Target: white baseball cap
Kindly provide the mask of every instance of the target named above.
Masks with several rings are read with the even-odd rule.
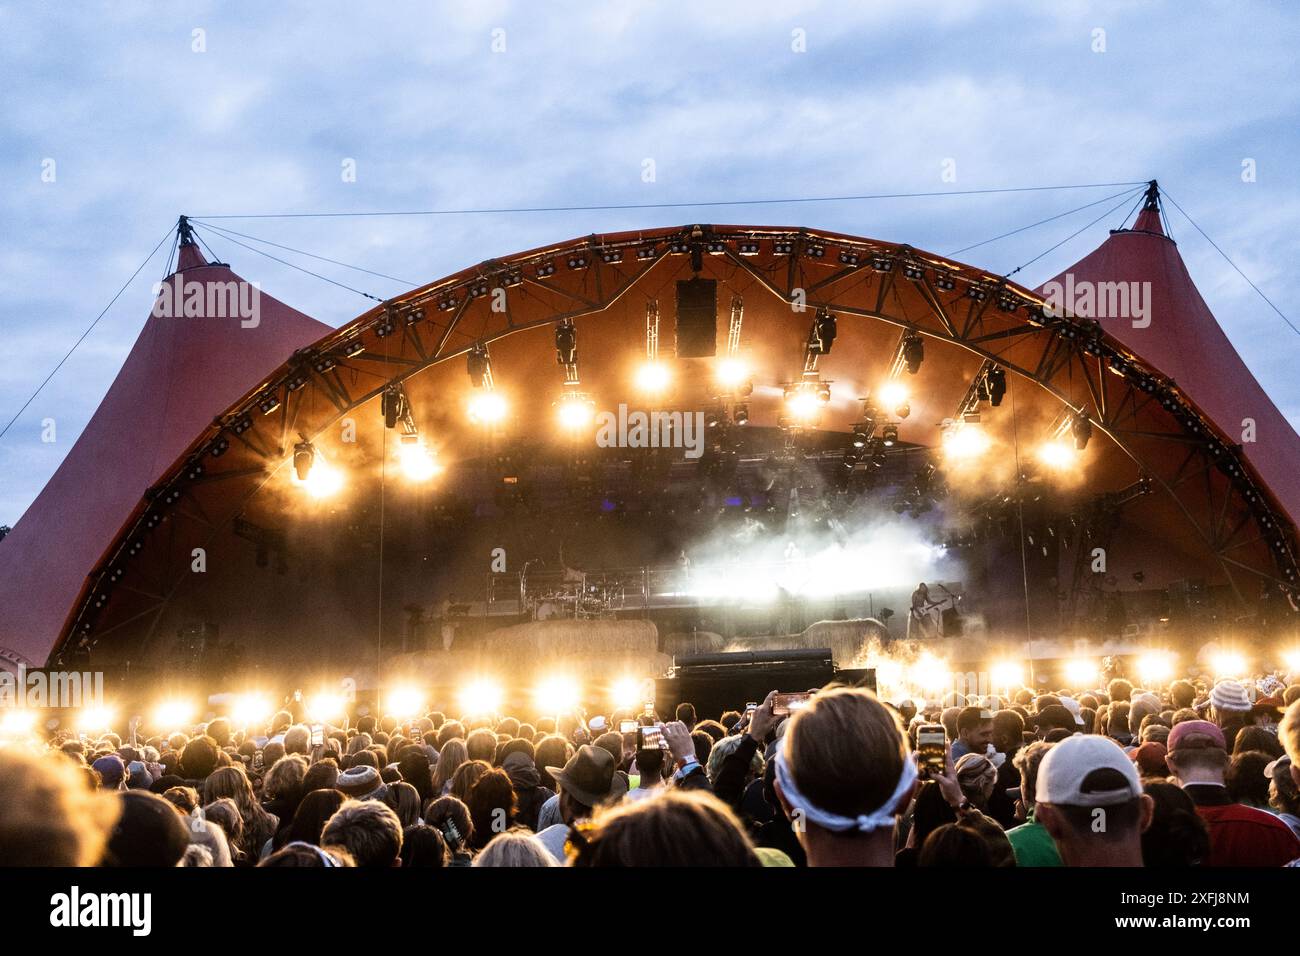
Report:
[[[1075,735],[1055,744],[1043,758],[1039,768],[1035,790],[1036,802],[1054,805],[1091,807],[1106,806],[1127,802],[1143,793],[1140,780],[1133,762],[1119,745],[1109,738],[1096,735]],[[1102,779],[1100,788],[1088,779],[1100,770],[1111,770],[1119,773],[1119,778],[1107,773],[1108,781]]]

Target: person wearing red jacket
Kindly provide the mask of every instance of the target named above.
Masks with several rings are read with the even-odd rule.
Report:
[[[1225,737],[1219,726],[1207,721],[1193,720],[1177,723],[1169,735],[1166,762],[1179,783],[1190,797],[1210,830],[1211,850],[1205,865],[1212,867],[1260,867],[1283,866],[1300,856],[1300,841],[1277,816],[1232,801],[1223,782],[1228,759]]]

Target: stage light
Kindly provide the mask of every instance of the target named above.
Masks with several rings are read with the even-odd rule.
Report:
[[[1094,661],[1085,659],[1076,659],[1065,662],[1064,673],[1067,681],[1072,689],[1083,689],[1098,682],[1099,676],[1098,664]]]
[[[736,404],[734,411],[734,420],[737,425],[743,426],[747,424],[749,420],[749,408],[747,404]]]
[[[565,713],[574,709],[579,704],[580,694],[578,686],[570,677],[554,677],[545,681],[536,689],[535,700],[539,713],[548,715]]]
[[[235,700],[231,709],[231,716],[237,725],[242,726],[256,725],[264,723],[274,712],[273,705],[269,699],[259,694],[244,694]]]
[[[924,358],[924,343],[920,336],[912,334],[905,339],[902,350],[902,357],[910,374],[917,374]]]
[[[508,408],[508,404],[504,396],[496,391],[479,391],[471,397],[468,408],[469,418],[475,423],[485,425],[494,425],[499,423],[505,418]]]
[[[1057,440],[1044,443],[1038,450],[1037,457],[1042,464],[1054,470],[1064,470],[1074,467],[1077,463],[1077,453],[1071,445],[1063,441]]]
[[[310,442],[300,442],[295,445],[293,458],[294,472],[294,483],[302,485],[311,496],[319,498],[328,497],[338,492],[344,484],[343,473],[329,464]]]
[[[407,718],[419,715],[424,708],[425,696],[420,690],[410,687],[398,687],[388,692],[385,701],[386,708],[385,715],[400,718]]]
[[[490,680],[476,680],[462,688],[458,696],[458,700],[463,716],[493,716],[499,713],[503,696],[501,686]]]
[[[1290,650],[1284,650],[1281,654],[1281,658],[1286,669],[1288,675],[1300,676],[1300,649],[1294,649]]]
[[[1075,417],[1071,429],[1076,449],[1080,451],[1086,449],[1088,443],[1092,432],[1092,424],[1086,415],[1080,414]]]
[[[985,378],[990,404],[994,407],[999,407],[1006,393],[1006,377],[1005,372],[1001,367],[993,366],[987,373]]]
[[[984,454],[991,445],[990,439],[981,427],[972,423],[955,423],[943,431],[942,440],[943,451],[946,457],[956,461],[971,460]]]
[[[346,700],[341,694],[327,692],[322,692],[315,695],[306,701],[305,711],[307,716],[314,722],[323,723],[336,720],[344,716],[346,712]]]
[[[909,678],[914,685],[924,692],[938,691],[944,689],[950,681],[951,675],[947,664],[943,661],[925,652],[909,667]]]
[[[1229,651],[1214,655],[1211,661],[1213,673],[1216,678],[1236,678],[1245,675],[1247,671],[1247,662],[1241,654]]]
[[[298,481],[306,481],[312,468],[315,457],[314,446],[309,442],[300,442],[295,445],[293,456],[293,465]]]
[[[1010,661],[994,663],[990,669],[990,679],[993,689],[1010,690],[1024,685],[1024,670],[1021,664]]]
[[[812,390],[796,386],[792,389],[788,389],[785,398],[785,407],[788,414],[797,424],[807,425],[815,422],[821,410],[821,406],[816,393]]]
[[[615,707],[632,709],[643,703],[642,682],[632,678],[624,678],[615,682],[611,689],[611,700]]]
[[[823,309],[818,312],[814,322],[813,335],[808,350],[814,354],[823,355],[829,354],[837,334],[837,319],[834,313]]]
[[[480,344],[470,349],[466,356],[467,364],[467,373],[471,380],[472,385],[476,388],[481,388],[489,385],[490,361],[486,346]]]
[[[109,731],[117,715],[112,709],[105,707],[91,707],[83,707],[78,713],[75,720],[75,725],[79,731]]]
[[[891,423],[884,426],[882,433],[882,442],[885,447],[892,447],[898,442],[898,425]]]
[[[662,393],[667,387],[671,379],[670,369],[663,363],[656,361],[646,361],[638,367],[636,374],[636,385],[641,391],[652,395]]]
[[[910,399],[909,390],[905,384],[895,380],[891,380],[884,383],[879,389],[878,404],[881,408],[898,410],[908,405]],[[900,413],[899,417],[907,417]]]
[[[576,350],[576,328],[570,324],[556,326],[555,333],[555,343],[557,354],[557,363],[562,366],[574,365],[577,359]]]
[[[157,729],[168,733],[188,728],[194,719],[195,709],[191,703],[178,700],[162,702],[154,709],[154,721]]]
[[[404,436],[399,444],[398,453],[400,465],[403,475],[409,480],[416,482],[428,481],[442,470],[435,457],[418,436]]]
[[[499,424],[506,416],[508,404],[504,395],[497,392],[482,392],[475,394],[469,401],[469,420],[481,425],[492,425]]]
[[[576,431],[590,425],[594,416],[594,403],[584,395],[574,392],[569,392],[564,394],[556,405],[557,412],[560,424],[565,428],[571,431]]]
[[[1137,672],[1140,679],[1147,686],[1166,682],[1172,679],[1174,672],[1174,656],[1171,652],[1158,651],[1144,654],[1137,659]]]
[[[0,719],[0,735],[8,737],[15,737],[24,736],[31,733],[39,716],[36,710],[23,707],[8,709]]]
[[[715,374],[718,383],[730,390],[734,390],[743,384],[749,377],[749,370],[745,362],[735,357],[729,357],[723,359],[718,363]]]

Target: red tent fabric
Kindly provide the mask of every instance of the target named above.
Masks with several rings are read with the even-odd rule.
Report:
[[[145,492],[212,419],[255,386],[294,352],[332,330],[327,326],[258,291],[223,264],[208,264],[195,244],[181,246],[178,271],[166,281],[176,308],[169,310],[156,305],[110,389],[64,461],[0,547],[0,666],[42,665],[83,583]],[[246,305],[256,300],[256,313],[228,307],[241,300],[230,296],[231,289]],[[181,315],[187,299],[200,314]]]
[[[1295,524],[1300,518],[1300,438],[1247,368],[1195,287],[1175,243],[1164,234],[1158,209],[1149,201],[1130,230],[1115,231],[1100,247],[1036,290],[1045,296],[1052,285],[1079,290],[1082,283],[1149,283],[1146,315],[1136,321],[1131,317],[1099,317],[1102,327],[1154,369],[1173,380],[1194,404],[1235,442],[1241,442],[1244,455]],[[1254,441],[1242,439],[1249,436],[1247,419],[1254,423]]]

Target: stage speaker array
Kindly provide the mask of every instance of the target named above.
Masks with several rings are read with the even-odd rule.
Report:
[[[714,357],[717,350],[717,280],[694,278],[677,282],[676,299],[676,353],[678,357],[689,358]]]

